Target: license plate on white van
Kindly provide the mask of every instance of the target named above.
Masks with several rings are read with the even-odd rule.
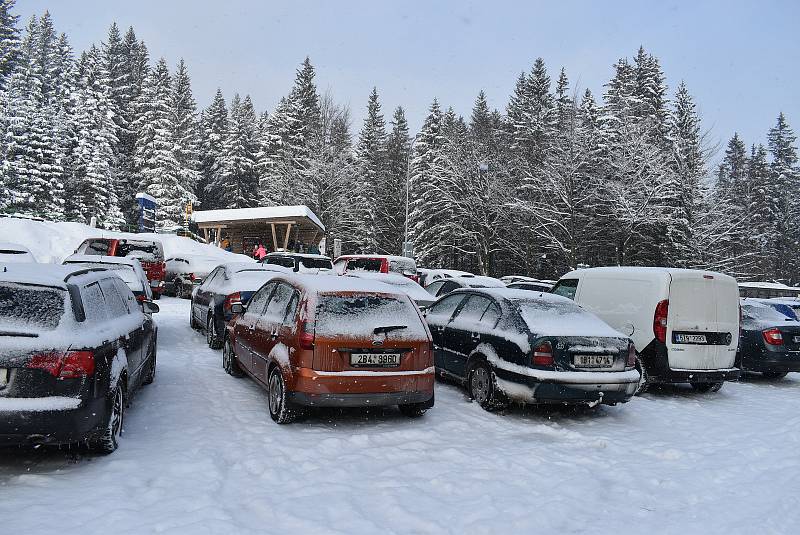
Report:
[[[573,364],[577,367],[589,368],[610,367],[613,365],[614,360],[612,355],[573,355]]]
[[[674,343],[695,344],[708,344],[707,338],[705,334],[689,334],[676,333],[674,336]]]
[[[350,365],[356,367],[396,367],[400,365],[400,359],[401,355],[398,353],[350,353]]]

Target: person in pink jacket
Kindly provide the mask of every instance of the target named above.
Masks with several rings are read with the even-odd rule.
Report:
[[[263,244],[264,243],[259,243],[259,244],[254,253],[254,258],[257,260],[261,261],[267,254],[266,250]]]

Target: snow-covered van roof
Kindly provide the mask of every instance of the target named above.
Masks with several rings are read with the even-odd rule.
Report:
[[[194,211],[193,216],[193,220],[197,223],[203,223],[263,219],[275,219],[306,218],[310,220],[324,232],[325,228],[321,221],[311,209],[304,205],[289,206],[259,207],[250,208],[207,210]]]
[[[673,279],[684,277],[694,277],[700,275],[707,275],[719,279],[725,279],[735,281],[733,277],[717,272],[711,271],[679,268],[661,267],[625,266],[611,266],[607,267],[597,267],[574,270],[562,275],[561,279],[568,278],[579,278],[584,275],[589,274],[607,275],[611,276],[616,275],[632,275],[634,274],[645,277],[657,277],[666,275],[670,275]]]

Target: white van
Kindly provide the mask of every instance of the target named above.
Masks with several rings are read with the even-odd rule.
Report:
[[[554,293],[573,299],[584,308],[598,316],[611,326],[632,339],[637,349],[643,380],[643,388],[652,383],[690,383],[698,392],[717,391],[725,380],[738,379],[740,372],[736,365],[740,318],[737,281],[730,276],[708,271],[651,267],[608,267],[577,270],[565,274],[553,289]]]

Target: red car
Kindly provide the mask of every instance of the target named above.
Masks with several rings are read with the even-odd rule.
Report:
[[[334,268],[339,275],[344,275],[359,271],[400,274],[419,283],[419,277],[415,260],[412,258],[402,256],[382,255],[344,255],[337,258],[334,264]]]
[[[166,268],[163,247],[160,242],[152,240],[143,240],[116,238],[88,238],[75,251],[75,254],[138,258],[147,276],[155,299],[159,299],[165,288],[164,284]]]
[[[233,376],[248,375],[267,390],[270,415],[277,423],[288,423],[305,407],[360,407],[397,405],[402,413],[411,417],[420,416],[434,404],[434,375],[432,337],[419,311],[407,295],[382,283],[354,278],[288,274],[275,277],[256,292],[246,305],[235,303],[231,305],[232,318],[225,333],[223,352],[223,369]]]

